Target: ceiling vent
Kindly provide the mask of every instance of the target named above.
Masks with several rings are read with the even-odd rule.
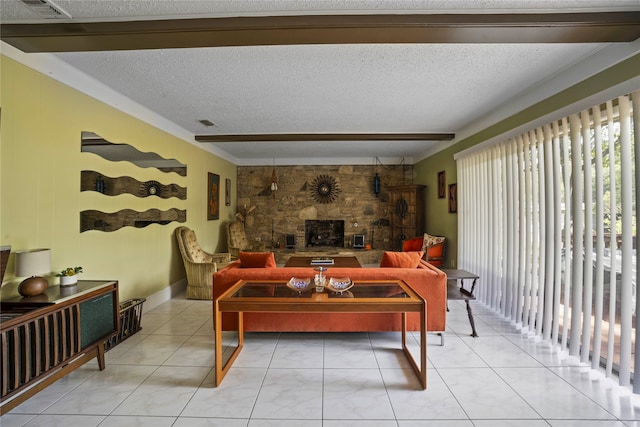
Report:
[[[216,126],[215,123],[212,122],[206,119],[201,119],[203,120],[198,120],[201,124],[207,127],[214,127]]]
[[[66,12],[58,6],[47,0],[21,0],[31,11],[35,13],[41,17],[46,19],[71,18],[71,15]]]

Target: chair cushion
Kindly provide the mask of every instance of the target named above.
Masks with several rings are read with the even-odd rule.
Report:
[[[234,221],[229,224],[228,229],[228,235],[229,245],[232,247],[241,249],[241,250],[250,246],[250,244],[246,236],[243,223],[239,221]]]
[[[274,254],[271,252],[243,252],[239,252],[239,257],[241,264],[241,268],[276,268],[276,264]]]
[[[444,244],[438,244],[428,248],[428,255],[429,259],[438,258],[442,258],[443,256],[444,248]]]
[[[199,263],[206,262],[206,255],[201,249],[197,241],[194,231],[190,229],[185,229],[181,232],[182,236],[184,247],[188,257],[191,262]]]
[[[395,252],[385,251],[381,260],[380,267],[403,268],[417,268],[425,252],[420,251],[404,252]]]

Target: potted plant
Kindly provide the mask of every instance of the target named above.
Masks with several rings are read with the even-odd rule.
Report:
[[[73,285],[77,283],[77,274],[82,273],[83,271],[82,267],[69,267],[64,269],[59,273],[56,274],[57,277],[60,277],[60,286],[68,286]]]

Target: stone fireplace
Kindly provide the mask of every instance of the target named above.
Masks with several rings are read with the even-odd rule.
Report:
[[[235,203],[239,212],[246,211],[247,207],[255,206],[251,214],[246,215],[245,230],[248,240],[262,242],[268,250],[276,249],[285,244],[287,235],[295,236],[295,248],[284,248],[276,253],[284,253],[288,251],[320,252],[352,250],[353,235],[365,235],[365,244],[371,244],[373,249],[392,250],[393,244],[389,223],[394,207],[390,202],[388,187],[412,182],[413,172],[411,165],[389,166],[378,170],[382,180],[381,193],[377,197],[372,190],[372,182],[377,170],[371,165],[319,165],[275,166],[278,179],[278,191],[270,191],[272,173],[275,167],[271,166],[238,166],[237,171],[237,199]],[[307,240],[306,221],[325,221],[340,220],[342,224],[342,240],[329,241],[325,234],[319,233],[323,238],[317,240],[310,246]],[[321,175],[328,175],[334,178],[338,187],[337,198],[332,201],[319,202],[314,184]]]
[[[344,247],[344,220],[305,220],[305,247]]]

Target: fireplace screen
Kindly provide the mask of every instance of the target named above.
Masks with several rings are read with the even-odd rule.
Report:
[[[344,220],[305,220],[305,243],[306,247],[344,247]]]

